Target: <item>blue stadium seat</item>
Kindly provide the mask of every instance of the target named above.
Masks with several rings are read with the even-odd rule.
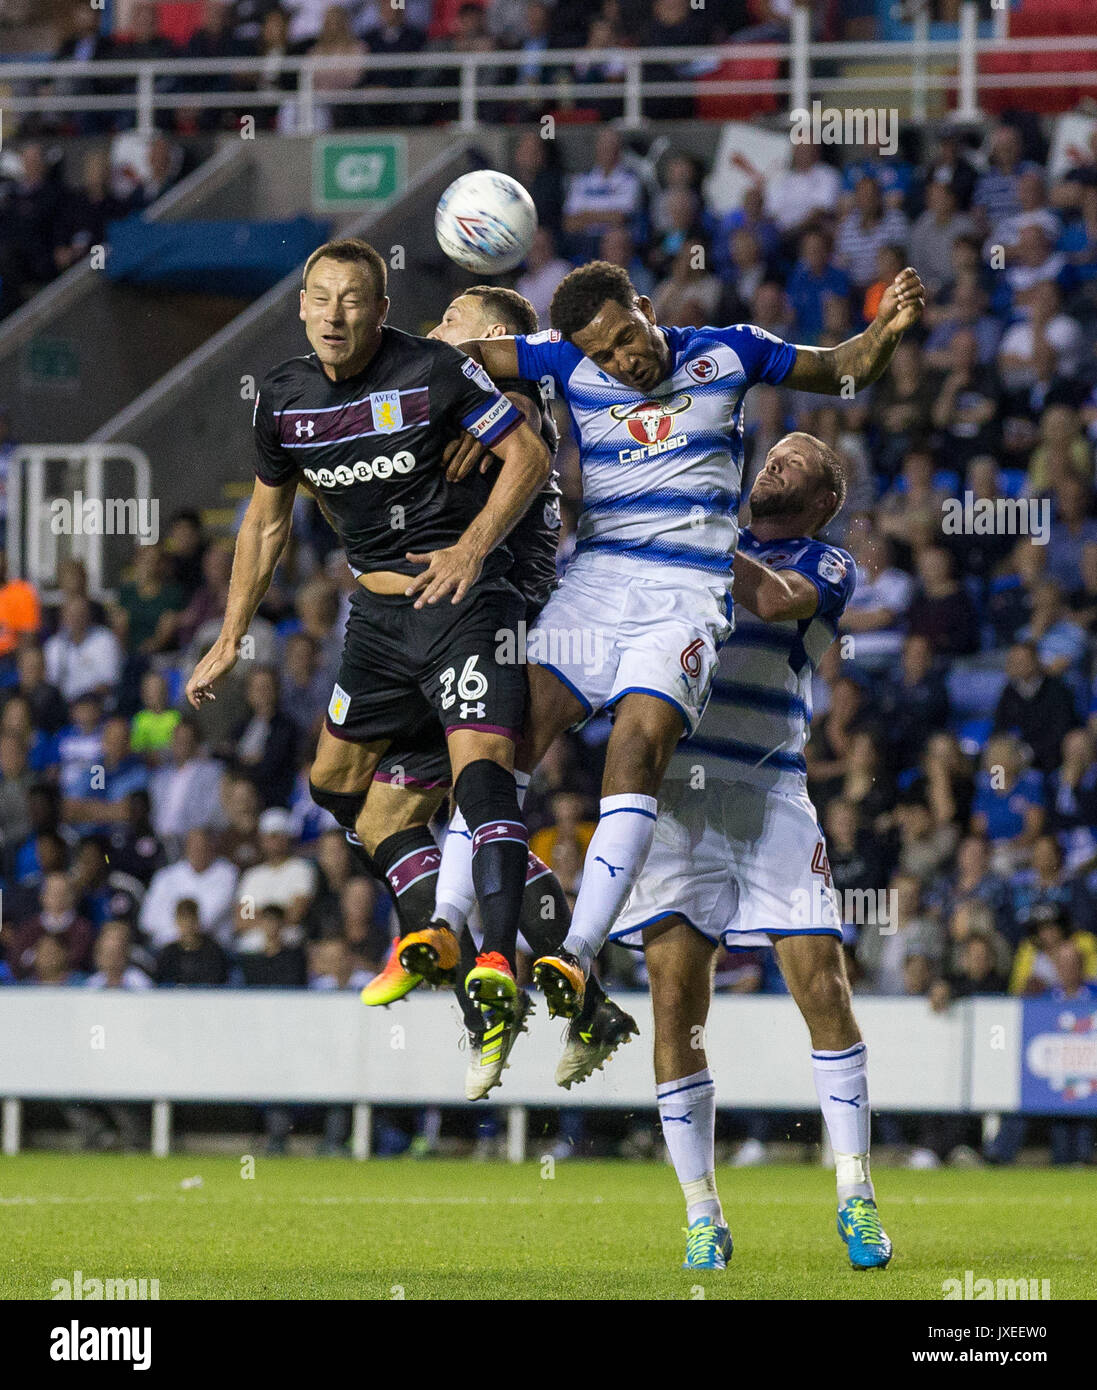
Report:
[[[965,721],[959,726],[957,733],[961,748],[965,755],[973,757],[979,754],[985,745],[991,731],[993,722],[989,717],[985,719],[973,719]]]
[[[1005,683],[1005,673],[999,668],[976,663],[956,662],[947,673],[946,682],[954,721],[959,727],[964,721],[984,719],[992,715]]]
[[[1021,495],[1027,476],[1026,471],[1022,469],[1002,469],[1001,474],[1003,491],[1007,497],[1017,497]]]
[[[161,673],[165,680],[167,687],[167,704],[173,708],[179,706],[183,698],[184,686],[184,673],[180,667],[165,667]]]

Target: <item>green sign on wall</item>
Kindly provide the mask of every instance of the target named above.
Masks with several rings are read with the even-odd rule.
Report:
[[[21,356],[20,373],[23,387],[52,389],[73,392],[80,388],[80,359],[78,349],[72,341],[64,339],[35,338],[25,347]]]
[[[366,138],[320,137],[314,143],[314,206],[321,210],[388,201],[402,191],[406,180],[406,140],[402,135]]]

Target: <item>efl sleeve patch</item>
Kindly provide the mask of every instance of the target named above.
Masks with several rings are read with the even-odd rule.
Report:
[[[826,551],[820,558],[818,564],[818,573],[826,581],[837,584],[842,582],[847,572],[847,567],[841,557],[834,552]]]
[[[461,420],[461,426],[482,443],[488,445],[500,438],[524,418],[513,404],[505,397],[497,393],[495,399],[486,410],[471,412]]]

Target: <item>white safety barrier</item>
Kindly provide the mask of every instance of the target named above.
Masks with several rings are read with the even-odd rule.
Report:
[[[553,80],[520,84],[523,101],[621,101],[623,126],[634,129],[644,123],[644,102],[660,97],[781,95],[791,109],[806,109],[814,97],[874,89],[909,97],[911,119],[925,120],[927,91],[956,92],[958,118],[973,122],[979,120],[979,89],[1089,85],[1097,71],[1097,38],[1091,35],[1009,38],[1005,33],[1005,6],[994,6],[994,36],[980,36],[977,4],[964,0],[955,38],[930,39],[926,7],[917,9],[909,40],[819,42],[811,38],[811,9],[794,7],[788,43],[665,48],[547,50],[540,61]],[[518,71],[530,62],[528,53],[487,52],[368,55],[357,61],[375,85],[334,91],[316,87],[316,73],[347,71],[346,55],[281,57],[273,70],[267,58],[209,58],[5,63],[0,71],[13,89],[3,105],[17,114],[99,111],[132,113],[139,130],[152,133],[157,112],[186,108],[258,109],[281,106],[292,96],[273,80],[275,73],[295,76],[296,134],[312,134],[318,127],[318,106],[457,106],[459,129],[476,130],[481,102],[512,102],[518,94]],[[998,54],[1057,54],[1064,48],[1092,55],[1095,64],[1086,72],[979,73],[979,57]],[[725,61],[773,60],[787,65],[790,76],[697,81]],[[832,62],[882,65],[880,76],[815,77],[816,65]],[[51,90],[49,84],[64,81],[112,81],[131,90],[108,95]],[[623,80],[580,84],[576,72],[603,61],[623,70]],[[255,90],[208,91],[209,78],[257,83]],[[681,75],[669,81],[661,77],[669,65]],[[392,86],[382,86],[386,71],[396,74]],[[420,85],[408,86],[407,73],[415,73]]]
[[[180,990],[135,993],[16,987],[0,989],[0,1093],[4,1153],[18,1150],[21,1098],[154,1102],[154,1152],[167,1153],[170,1140],[170,1104],[183,1101],[348,1103],[355,1107],[354,1152],[367,1157],[371,1105],[463,1104],[466,1053],[458,1048],[460,1021],[453,999],[440,995],[414,996],[390,1010],[364,1008],[353,994],[264,991]],[[1012,1111],[1019,1104],[1020,1003],[1009,999],[967,1001],[934,1015],[923,1000],[858,999],[857,1014],[870,1050],[872,1102],[877,1109],[940,1112]],[[704,1041],[722,1107],[811,1110],[816,1106],[806,1028],[789,998],[720,996],[714,1001]],[[523,1107],[654,1108],[650,997],[635,993],[619,997],[639,1022],[641,1033],[584,1085],[563,1092],[552,1077],[562,1045],[563,1024],[548,1020],[541,1003],[492,1102],[512,1108],[510,1157],[524,1154]]]

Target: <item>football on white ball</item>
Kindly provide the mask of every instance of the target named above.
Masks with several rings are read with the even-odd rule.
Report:
[[[530,247],[537,225],[535,206],[527,191],[514,179],[498,171],[480,170],[461,176],[446,189],[438,203],[435,216],[436,237],[444,253],[461,267],[478,274],[490,275],[501,274],[513,269],[523,260]]]

